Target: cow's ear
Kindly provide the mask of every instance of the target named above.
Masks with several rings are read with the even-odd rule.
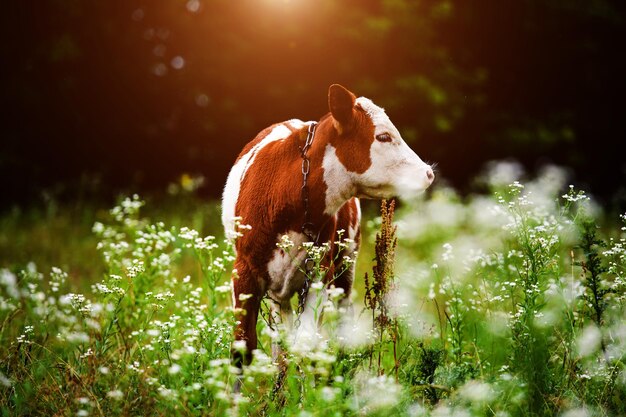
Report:
[[[328,98],[329,108],[332,115],[336,122],[335,125],[339,132],[341,133],[352,125],[354,116],[354,109],[356,97],[354,94],[344,87],[338,84],[334,84],[329,87]]]

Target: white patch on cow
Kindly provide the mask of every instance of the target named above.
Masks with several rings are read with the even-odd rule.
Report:
[[[356,104],[361,106],[363,109],[369,116],[375,127],[375,135],[383,133],[389,133],[393,139],[402,140],[399,132],[383,109],[375,104],[370,99],[363,97],[356,98]]]
[[[325,208],[325,214],[334,215],[345,202],[353,196],[356,190],[353,184],[353,179],[354,173],[349,172],[340,161],[336,154],[336,149],[329,143],[326,147],[322,163],[323,171],[323,178],[326,185]]]
[[[351,224],[348,228],[347,238],[348,238],[354,241],[356,239],[358,232],[358,225],[353,225]],[[349,251],[352,252],[356,249],[356,243],[351,243],[348,247]]]
[[[304,276],[300,269],[306,256],[306,251],[300,249],[301,245],[309,239],[303,233],[292,231],[285,233],[294,245],[287,251],[280,248],[276,248],[273,253],[267,266],[270,282],[268,292],[273,299],[280,302],[287,300],[294,294],[294,292],[302,287],[304,280]],[[276,241],[280,242],[282,235],[279,235]]]
[[[293,129],[297,129],[296,130],[300,129],[306,125],[307,125],[314,122],[303,122],[302,120],[296,119],[292,119],[284,123],[286,124]]]
[[[354,220],[351,216],[350,223],[348,229],[348,238],[354,240],[357,238],[361,217],[361,210],[359,198],[355,198],[355,209],[356,211]],[[350,250],[356,250],[356,244],[353,244],[354,248]]]
[[[375,136],[387,132],[392,138],[392,142],[381,142],[375,139],[370,148],[371,165],[366,172],[355,177],[355,184],[360,195],[372,198],[388,198],[396,195],[405,196],[415,195],[425,190],[432,183],[432,178],[428,178],[428,173],[432,173],[431,167],[422,161],[416,153],[405,143],[400,134],[382,108],[376,105],[369,99],[361,97],[355,101],[369,116],[375,127]]]
[[[222,197],[222,222],[226,232],[226,237],[231,237],[234,230],[235,207],[239,196],[241,184],[249,167],[253,164],[257,154],[268,144],[276,141],[283,140],[291,134],[291,130],[284,124],[279,124],[274,127],[269,134],[253,147],[244,155],[238,160],[229,173]],[[303,125],[305,123],[295,119],[285,123],[288,123],[293,126],[299,123]],[[250,220],[242,219],[244,224]]]

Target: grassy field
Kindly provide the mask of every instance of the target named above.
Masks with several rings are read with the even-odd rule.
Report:
[[[626,216],[607,217],[586,195],[565,183],[562,171],[550,169],[523,183],[513,181],[503,164],[483,180],[488,192],[463,198],[443,185],[435,186],[428,198],[401,203],[394,212],[381,217],[376,205],[368,204],[364,219],[363,249],[359,253],[352,322],[340,324],[340,318],[350,314],[338,306],[336,290],[320,307],[324,312],[319,341],[313,346],[290,345],[291,338],[270,320],[267,304],[257,326],[261,344],[241,376],[229,363],[234,319],[229,284],[233,258],[232,249],[223,241],[218,205],[185,193],[159,198],[123,197],[112,210],[84,203],[5,213],[0,219],[0,405],[3,415],[146,415],[423,416],[626,416],[626,271]],[[289,355],[283,384],[277,384],[277,366],[270,357],[272,341],[285,345]],[[243,382],[240,394],[231,390],[237,377]],[[318,267],[315,280],[325,272]]]

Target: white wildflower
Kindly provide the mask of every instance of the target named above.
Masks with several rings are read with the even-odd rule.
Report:
[[[327,291],[328,295],[331,300],[335,300],[342,296],[345,292],[343,288],[339,287],[335,287],[334,285],[331,285],[329,289]]]
[[[181,370],[181,366],[177,364],[173,364],[168,368],[168,372],[171,376],[172,375],[178,374]]]
[[[122,391],[118,389],[119,390],[113,390],[106,393],[107,397],[117,400],[121,400],[124,396],[123,392]]]
[[[582,334],[578,338],[576,342],[577,351],[581,357],[585,357],[589,356],[597,351],[601,345],[601,341],[602,335],[599,329],[594,325],[589,325],[583,330]]]
[[[588,417],[592,415],[593,415],[590,410],[583,408],[577,408],[575,409],[571,409],[567,411],[560,415],[560,417]]]
[[[311,283],[310,288],[317,291],[322,290],[324,286],[323,282],[319,281],[318,281]]]
[[[10,379],[0,371],[0,385],[1,385],[8,388],[12,386],[12,383]]]
[[[244,340],[235,340],[234,342],[233,340],[232,347],[233,349],[239,351],[245,351],[247,347],[246,345],[246,341]]]
[[[471,380],[464,384],[459,390],[459,395],[465,399],[472,403],[483,403],[491,401],[495,398],[495,392],[490,384],[475,380]]]

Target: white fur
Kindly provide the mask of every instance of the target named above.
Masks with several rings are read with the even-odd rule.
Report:
[[[268,292],[273,299],[280,302],[286,301],[298,289],[302,287],[304,280],[304,275],[300,270],[303,262],[306,256],[306,251],[299,249],[302,244],[309,239],[302,233],[290,231],[286,234],[294,245],[288,252],[280,248],[276,248],[267,266],[268,272],[270,279],[270,283]],[[280,241],[282,236],[278,235],[276,241]]]
[[[401,140],[401,135],[395,126],[391,121],[383,109],[375,104],[370,99],[363,97],[356,98],[356,104],[363,108],[370,118],[375,127],[375,135],[383,133],[389,133],[392,137],[392,138]]]
[[[387,198],[395,195],[406,196],[414,195],[425,190],[431,184],[432,179],[428,177],[428,172],[432,173],[431,167],[422,161],[416,153],[405,143],[400,134],[382,108],[376,105],[369,99],[360,96],[356,101],[367,113],[375,127],[375,136],[387,132],[392,138],[392,142],[381,142],[375,139],[370,147],[371,166],[365,173],[355,176],[354,180],[361,195],[376,198]]]
[[[301,128],[314,122],[308,121],[310,122],[303,122],[302,120],[296,119],[292,119],[284,123],[293,129],[297,129],[296,130]]]
[[[356,219],[354,223],[357,226],[354,228],[354,232],[350,235],[350,238],[354,239],[356,236],[356,231],[357,231],[360,224],[361,219],[362,215],[361,209],[360,202],[358,198],[356,198]]]
[[[347,237],[352,240],[356,239],[360,223],[361,218],[361,214],[360,201],[356,198],[356,214],[355,212],[356,219],[349,225],[347,233]],[[352,243],[350,247],[350,251],[354,251],[356,248],[356,244]]]
[[[329,143],[326,147],[322,163],[323,171],[323,177],[327,187],[325,198],[325,214],[334,215],[347,200],[353,196],[356,190],[353,184],[353,176],[340,161],[336,154],[336,149]]]

